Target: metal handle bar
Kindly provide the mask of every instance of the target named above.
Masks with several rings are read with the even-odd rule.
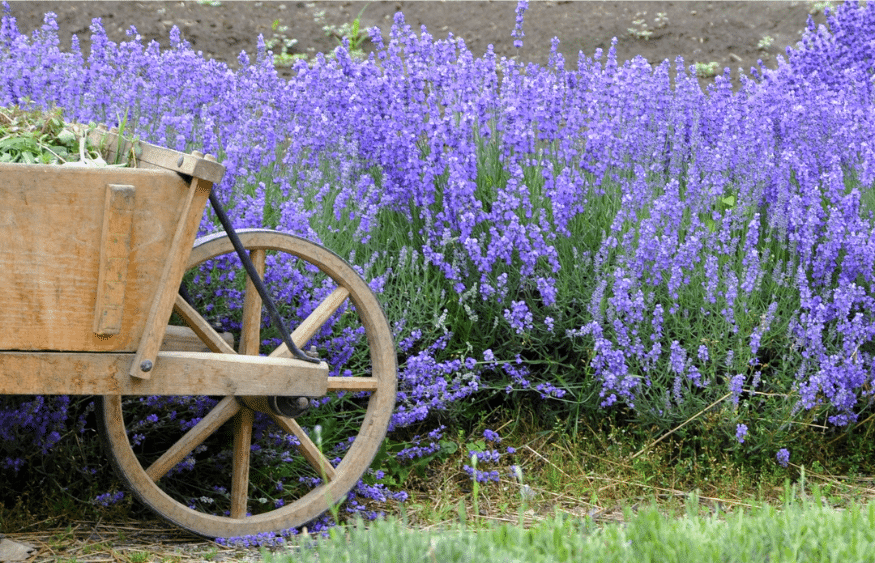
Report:
[[[268,312],[271,323],[280,333],[284,342],[293,356],[298,359],[313,363],[319,363],[320,359],[309,356],[295,345],[260,277],[234,229],[215,193],[212,189],[208,199],[232,244],[262,301]]]

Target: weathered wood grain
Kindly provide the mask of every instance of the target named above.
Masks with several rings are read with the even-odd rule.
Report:
[[[103,219],[103,226],[100,243],[100,255],[93,332],[101,336],[118,335],[121,331],[130,248],[130,240],[135,200],[135,187],[130,185],[107,184]]]
[[[117,169],[11,164],[0,164],[0,324],[0,350],[131,351],[136,349],[166,261],[188,186],[177,174],[159,170]],[[111,183],[136,186],[136,196],[133,211],[122,318],[119,334],[101,335],[94,333],[94,317],[97,298],[106,186]]]
[[[194,352],[160,352],[151,379],[132,378],[127,374],[135,355],[128,353],[50,352],[37,351],[33,352],[0,352],[0,394],[114,395],[271,395],[280,393],[296,396],[319,397],[326,394],[328,379],[328,367],[326,363],[315,364],[300,360],[237,355]]]

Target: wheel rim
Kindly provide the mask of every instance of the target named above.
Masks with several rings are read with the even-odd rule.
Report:
[[[298,237],[268,230],[252,229],[237,232],[261,273],[269,261],[275,266],[282,261],[271,256],[289,255],[293,258],[281,262],[312,274],[314,265],[324,277],[319,290],[325,295],[303,308],[311,311],[292,334],[295,344],[335,342],[322,335],[339,326],[347,330],[350,319],[357,319],[366,337],[365,353],[371,374],[354,374],[360,377],[329,377],[329,389],[335,392],[330,400],[346,406],[360,404],[365,412],[353,414],[361,424],[336,468],[328,461],[334,454],[322,448],[297,420],[254,411],[261,402],[256,398],[241,399],[230,397],[217,398],[204,416],[180,436],[168,438],[170,446],[150,444],[147,454],[142,451],[136,421],[126,420],[125,410],[130,404],[161,403],[164,399],[106,396],[101,399],[99,418],[112,461],[122,479],[142,502],[166,519],[197,534],[217,538],[250,535],[300,526],[322,514],[330,505],[343,499],[368,469],[385,435],[395,400],[397,365],[389,326],[377,299],[356,272],[333,252]],[[252,500],[252,439],[255,426],[262,439],[275,440],[275,434],[266,435],[261,431],[266,423],[277,432],[291,437],[299,456],[290,463],[311,473],[298,478],[314,486],[304,494],[298,486],[284,506],[258,511]],[[190,507],[184,496],[168,484],[183,476],[180,461],[194,460],[199,449],[222,448],[224,434],[230,431],[232,443],[227,510]],[[248,280],[243,301],[240,354],[258,353],[261,340],[261,302]],[[224,232],[197,240],[189,261],[189,270],[234,251]],[[191,325],[201,323],[200,338],[215,350],[232,353],[199,313],[193,311],[178,300],[177,312]],[[348,429],[331,438],[335,446],[343,448],[342,439]],[[287,354],[284,345],[270,355]],[[335,424],[335,413],[324,422]],[[257,473],[257,478],[269,482],[265,474]],[[308,417],[319,421],[318,411]],[[135,436],[133,447],[128,433]],[[165,400],[172,405],[176,398]]]

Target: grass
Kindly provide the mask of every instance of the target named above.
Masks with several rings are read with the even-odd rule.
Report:
[[[412,473],[405,484],[412,498],[405,508],[407,522],[423,528],[444,526],[456,519],[460,500],[464,503],[475,520],[492,521],[514,520],[525,503],[525,521],[529,523],[557,511],[571,516],[616,514],[622,507],[655,499],[667,510],[679,509],[690,492],[698,490],[702,502],[733,507],[750,507],[752,499],[768,503],[780,502],[786,488],[785,481],[798,479],[802,468],[791,464],[786,469],[775,463],[764,468],[740,463],[725,452],[715,450],[690,438],[683,439],[673,435],[649,447],[644,447],[623,428],[605,420],[600,427],[587,425],[575,438],[560,428],[553,430],[538,430],[524,423],[505,438],[505,442],[515,444],[516,454],[504,456],[500,482],[481,485],[477,492],[461,466],[469,462],[465,446],[439,463],[433,463],[421,474]],[[809,475],[809,480],[827,493],[832,504],[845,505],[871,495],[867,479],[836,475],[836,463],[816,462],[821,472]],[[522,471],[528,499],[521,499],[519,482],[513,477],[511,465],[517,465]],[[475,494],[479,510],[474,512]],[[645,452],[632,459],[640,451]]]
[[[745,463],[693,436],[683,436],[681,431],[644,441],[620,421],[606,417],[579,421],[579,433],[569,433],[567,421],[557,420],[552,428],[542,427],[548,416],[531,409],[531,414],[490,413],[484,416],[484,427],[500,428],[503,440],[516,446],[516,454],[503,456],[500,482],[475,485],[461,467],[470,461],[467,447],[478,434],[455,436],[458,447],[422,472],[411,472],[404,485],[412,497],[403,507],[382,506],[390,515],[374,522],[349,521],[319,539],[305,535],[291,551],[264,552],[266,561],[484,561],[860,561],[875,548],[875,507],[869,469],[861,467],[851,453],[869,433],[864,428],[848,437],[844,456],[811,447],[807,461],[816,472],[794,464]],[[511,464],[521,467],[522,480],[514,479]],[[497,425],[496,416],[507,422]]]
[[[470,561],[539,561],[648,561],[795,561],[828,560],[821,545],[835,546],[844,561],[865,560],[855,555],[875,546],[875,511],[870,478],[872,453],[862,447],[869,437],[864,427],[825,450],[811,447],[806,462],[815,472],[791,463],[786,469],[775,463],[746,463],[679,431],[663,439],[636,434],[617,417],[597,416],[579,419],[576,434],[564,419],[550,420],[550,412],[523,406],[517,413],[485,409],[481,427],[445,439],[457,446],[404,476],[401,485],[412,497],[404,505],[375,503],[371,508],[387,512],[387,518],[367,523],[346,521],[325,539],[304,535],[294,547],[264,553],[267,561]],[[88,560],[122,550],[127,560],[160,561],[172,556],[172,530],[159,530],[165,539],[148,537],[152,514],[134,504],[129,510],[138,521],[114,530],[87,524],[62,527],[45,536],[44,542],[57,556],[73,560]],[[513,444],[517,453],[502,456],[500,466],[488,465],[481,469],[498,468],[501,481],[481,484],[476,489],[462,466],[471,463],[468,452],[487,426],[502,434],[500,449]],[[230,551],[205,542],[197,551],[201,559],[253,556],[253,552]],[[744,546],[747,560],[728,551],[733,545]],[[522,480],[514,478],[513,465],[520,467]]]
[[[816,487],[812,496],[804,494],[804,489],[792,488],[780,509],[768,504],[746,507],[702,509],[696,493],[686,495],[686,505],[680,512],[666,511],[652,502],[639,510],[628,506],[623,512],[623,522],[600,525],[591,518],[573,518],[558,512],[527,527],[506,523],[495,523],[474,527],[460,523],[437,530],[414,530],[402,519],[392,518],[365,525],[360,522],[331,530],[328,538],[306,539],[290,552],[264,555],[269,562],[312,561],[372,562],[417,561],[465,562],[470,561],[516,561],[539,562],[568,561],[604,562],[621,561],[699,562],[796,561],[864,561],[875,547],[875,504],[853,504],[842,511],[831,507]]]
[[[643,438],[611,418],[580,421],[580,432],[570,433],[564,420],[556,420],[553,429],[543,427],[544,414],[519,412],[514,416],[495,412],[484,415],[483,425],[501,430],[504,443],[514,443],[516,454],[503,456],[498,483],[474,484],[462,468],[478,432],[454,436],[457,447],[420,471],[411,471],[403,483],[412,496],[404,506],[373,506],[390,514],[373,522],[348,521],[321,537],[303,534],[295,546],[263,553],[266,561],[370,561],[545,561],[859,561],[875,547],[875,510],[869,478],[834,473],[852,463],[852,456],[830,457],[812,448],[809,462],[817,471],[813,473],[798,465],[746,464],[679,432],[641,444]],[[522,479],[514,478],[512,464],[519,467]],[[497,425],[496,416],[507,422]]]

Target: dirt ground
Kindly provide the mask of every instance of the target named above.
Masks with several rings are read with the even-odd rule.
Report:
[[[474,56],[481,56],[491,43],[499,56],[518,56],[521,61],[547,63],[551,39],[558,36],[567,67],[575,66],[579,52],[591,57],[597,48],[609,49],[612,37],[618,38],[618,57],[623,61],[640,54],[653,63],[682,56],[687,64],[716,62],[720,70],[728,66],[736,77],[739,68],[747,74],[760,58],[767,67],[776,67],[775,57],[797,43],[810,12],[818,23],[824,22],[822,4],[808,1],[701,2],[581,1],[532,1],[524,19],[524,45],[517,53],[510,33],[514,27],[516,1],[315,2],[289,1],[197,1],[180,2],[46,1],[10,2],[20,30],[26,34],[41,25],[45,11],[57,13],[62,47],[69,48],[71,34],[76,34],[87,53],[92,18],[100,18],[111,40],[126,41],[126,31],[135,25],[140,36],[167,46],[170,29],[176,24],[195,50],[235,67],[241,50],[254,55],[258,36],[283,38],[272,28],[287,27],[283,37],[298,40],[289,52],[308,54],[331,51],[338,43],[335,37],[327,35],[323,28],[352,22],[360,13],[362,28],[378,26],[387,38],[394,14],[400,10],[416,32],[424,24],[435,39],[446,38],[448,32],[463,38]]]

